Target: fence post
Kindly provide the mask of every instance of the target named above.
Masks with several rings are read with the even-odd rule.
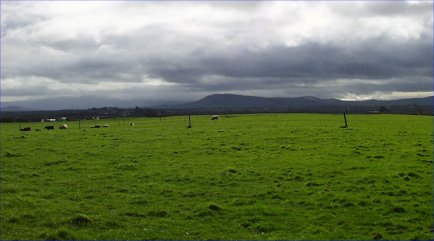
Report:
[[[192,128],[191,121],[191,115],[189,115],[189,124],[187,128]]]
[[[345,111],[343,112],[344,118],[345,126],[342,126],[342,128],[347,128],[348,127],[347,122],[346,115]]]

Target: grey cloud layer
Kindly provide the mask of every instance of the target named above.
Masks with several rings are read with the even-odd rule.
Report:
[[[415,79],[423,79],[429,84],[432,74],[432,44],[425,40],[406,43],[395,43],[386,39],[375,39],[356,47],[347,48],[343,47],[310,43],[295,47],[276,46],[258,51],[249,51],[241,47],[223,52],[209,54],[198,51],[183,62],[169,58],[157,61],[147,70],[154,75],[162,77],[171,82],[190,84],[206,89],[210,88],[215,91],[224,90],[230,90],[231,86],[238,89],[245,87],[261,89],[270,85],[283,84],[290,84],[294,87],[298,84],[307,84],[342,78],[376,80],[396,78],[405,79],[409,82],[408,86],[421,84]],[[220,76],[212,81],[206,81],[207,77]],[[394,89],[394,83],[390,83],[390,89]],[[400,91],[407,91],[403,87]]]
[[[62,8],[44,13],[39,5],[31,12],[26,4],[7,3],[2,16],[2,79],[7,81],[2,86],[2,96],[43,96],[50,92],[50,88],[61,94],[86,92],[124,96],[151,96],[163,98],[174,98],[173,93],[182,91],[177,98],[220,92],[231,92],[274,95],[316,95],[320,97],[343,97],[348,93],[367,95],[376,92],[427,92],[431,90],[433,60],[432,55],[432,4],[384,3],[285,3],[252,3],[231,3],[160,4],[142,3],[117,4],[117,13],[112,6],[102,8],[108,11],[97,20],[88,19],[90,26],[75,24],[63,28],[61,22],[74,20],[62,15]],[[45,83],[28,85],[35,78],[48,79],[50,84]],[[170,10],[166,17],[170,15],[173,19],[159,19],[159,13],[163,10]],[[74,86],[88,86],[77,91]],[[310,12],[312,7],[312,21],[308,17]],[[185,16],[193,10],[192,17]],[[105,88],[104,83],[112,87]]]

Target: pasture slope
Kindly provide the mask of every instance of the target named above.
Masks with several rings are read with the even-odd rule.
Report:
[[[186,129],[188,117],[117,119],[94,121],[82,121],[80,130],[77,122],[69,122],[67,130],[34,131],[35,127],[41,129],[48,123],[26,123],[33,128],[31,132],[19,132],[17,124],[1,124],[1,216],[0,223],[2,240],[17,239],[99,239],[285,239],[386,239],[403,240],[432,238],[432,127],[432,116],[380,115],[348,115],[349,129],[338,128],[343,124],[342,115],[294,114],[252,115],[223,116],[217,121],[211,121],[209,116],[192,116],[192,129]],[[109,124],[110,128],[88,128],[96,124]]]

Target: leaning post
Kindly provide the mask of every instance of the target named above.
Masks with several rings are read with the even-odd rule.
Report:
[[[345,126],[343,126],[343,128],[347,128],[348,127],[347,123],[346,114],[344,110],[343,114],[344,118]]]

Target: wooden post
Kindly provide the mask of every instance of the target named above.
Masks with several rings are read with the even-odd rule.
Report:
[[[189,115],[189,124],[187,128],[192,128],[191,121],[191,115]]]
[[[343,126],[343,128],[347,128],[348,127],[347,123],[346,114],[344,110],[343,114],[344,116],[345,126]]]

